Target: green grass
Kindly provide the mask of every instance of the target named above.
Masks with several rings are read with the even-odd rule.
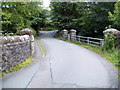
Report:
[[[12,72],[17,71],[22,68],[25,67],[29,66],[33,61],[32,62],[33,56],[28,56],[30,57],[26,60],[19,64],[18,64],[14,67],[9,70],[5,71],[5,72],[0,74],[0,77],[4,76],[9,73]]]
[[[40,40],[35,39],[38,45],[42,52],[42,55],[45,56],[46,56],[46,51],[45,50],[39,41]]]
[[[112,63],[115,67],[119,69],[120,66],[118,60],[119,62],[119,54],[118,56],[119,51],[115,49],[116,50],[112,50],[112,52],[108,52],[100,48],[100,47],[96,45],[92,46],[94,45],[89,45],[85,43],[74,42],[69,40],[66,40],[61,37],[57,37],[57,39],[63,40],[68,42],[73,43],[77,45],[79,45],[83,47],[93,51],[94,52],[95,52],[100,55],[104,57]]]

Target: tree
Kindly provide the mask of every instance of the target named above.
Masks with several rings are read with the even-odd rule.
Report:
[[[24,28],[31,28],[33,17],[39,17],[40,13],[42,13],[42,7],[38,5],[41,5],[40,1],[39,3],[37,2],[3,2],[1,6],[2,6],[2,22],[1,20],[2,24],[2,30],[5,32],[11,32],[15,33],[20,30]]]
[[[81,29],[80,34],[87,36],[95,36],[93,37],[98,36],[103,36],[103,30],[105,30],[105,27],[109,25],[110,23],[108,19],[108,13],[109,11],[113,12],[114,8],[112,7],[114,7],[114,3],[110,2],[109,3],[107,2],[98,2],[100,3],[95,4],[97,3],[88,3],[87,5],[87,9],[85,10],[85,14],[82,16],[83,18],[84,25],[83,23],[82,27],[82,31]]]
[[[77,17],[78,12],[76,10],[78,9],[75,9],[77,5],[76,3],[66,2],[52,2],[50,6],[51,8],[52,19],[55,26],[59,28],[59,30],[61,30],[65,28],[66,29],[70,30],[71,28],[75,28],[75,24],[73,20]]]
[[[113,12],[114,8],[114,3],[110,2],[109,3],[105,2],[94,3],[90,2],[81,2],[77,3],[69,2],[52,2],[51,5],[52,15],[52,19],[54,23],[60,30],[64,29],[64,28],[69,30],[73,28],[77,30],[78,34],[88,36],[101,36],[103,34],[103,30],[105,30],[105,27],[109,25],[110,23],[110,21],[108,19],[108,11]]]
[[[120,30],[120,1],[119,1],[115,4],[115,8],[114,13],[110,12],[109,13],[109,19],[112,23],[112,27],[116,28],[116,29]]]

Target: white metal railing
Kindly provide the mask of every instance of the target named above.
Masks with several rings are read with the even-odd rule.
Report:
[[[98,45],[102,48],[104,44],[104,39],[96,38],[91,37],[79,36],[75,36],[71,38],[69,33],[68,35],[64,36],[65,39],[70,40],[77,42],[83,42],[88,44],[93,45],[93,44]]]

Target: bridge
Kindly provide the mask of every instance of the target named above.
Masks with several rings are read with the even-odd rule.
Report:
[[[55,31],[41,31],[41,36],[37,38],[43,46],[47,53],[45,57],[42,57],[41,50],[40,50],[38,45],[36,41],[35,44],[35,52],[34,63],[27,67],[20,70],[7,75],[8,76],[3,77],[2,84],[4,89],[5,88],[117,88],[118,82],[118,72],[116,68],[107,60],[101,56],[87,49],[77,45],[71,43],[56,39],[52,36],[57,32]]]

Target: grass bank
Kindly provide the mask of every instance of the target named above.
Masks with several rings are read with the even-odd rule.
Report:
[[[44,48],[39,41],[40,40],[35,39],[35,40],[37,43],[42,52],[42,55],[45,56],[46,56],[46,52]]]
[[[33,56],[29,56],[29,58],[21,63],[16,65],[16,66],[12,68],[9,70],[5,71],[5,72],[0,74],[0,77],[5,76],[5,75],[10,73],[11,72],[17,71],[22,68],[25,67],[29,66],[33,61]]]
[[[95,52],[104,57],[112,63],[115,67],[119,69],[120,67],[119,61],[120,57],[119,59],[119,54],[120,52],[117,50],[113,50],[112,52],[108,52],[100,48],[100,47],[96,45],[92,46],[94,45],[89,45],[85,43],[80,42],[82,43],[78,42],[74,42],[69,40],[65,40],[65,39],[61,37],[57,37],[57,39],[63,40],[74,44],[79,45],[83,47],[93,51],[94,52]]]

